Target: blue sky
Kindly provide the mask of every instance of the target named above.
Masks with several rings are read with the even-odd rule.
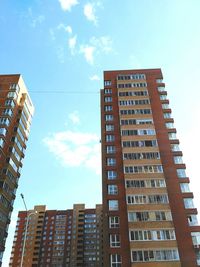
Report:
[[[115,0],[50,0],[36,0],[28,1],[0,0],[0,74],[21,73],[29,90],[35,109],[30,135],[13,213],[3,265],[8,266],[17,212],[24,209],[23,204],[19,196],[22,191],[24,195],[29,209],[38,204],[46,204],[49,209],[63,209],[72,208],[73,203],[86,203],[86,207],[94,207],[95,203],[101,203],[100,148],[100,112],[99,89],[103,87],[103,70],[118,69],[153,68],[161,67],[163,72],[177,131],[187,168],[187,172],[191,179],[191,189],[196,195],[196,206],[200,206],[198,167],[199,135],[200,61],[200,19],[199,15],[200,5],[200,0],[127,0],[123,1]]]

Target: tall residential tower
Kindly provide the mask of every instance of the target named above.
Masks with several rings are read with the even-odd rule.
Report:
[[[179,141],[176,136],[176,132],[161,70],[156,68],[147,70],[130,70],[104,71],[104,88],[101,92],[102,162],[104,228],[104,267],[127,267],[131,266],[140,267],[195,267],[200,265],[200,230],[197,219],[197,211],[193,203],[193,195],[189,188],[189,179],[186,174],[186,167],[182,160],[182,153],[179,148]]]
[[[9,266],[14,267],[22,266],[27,267],[102,267],[102,205],[96,205],[96,209],[85,209],[85,204],[75,204],[73,209],[65,210],[46,210],[46,206],[35,206],[33,210],[27,211],[19,211],[18,218]],[[23,251],[23,247],[25,247],[24,254]]]
[[[20,176],[20,172],[28,138],[31,120],[34,109],[21,75],[0,75],[0,267],[2,260],[3,252],[5,248],[5,241],[7,236],[7,232],[10,221],[11,213],[13,209],[13,203],[15,198],[16,190],[18,186],[18,180]]]

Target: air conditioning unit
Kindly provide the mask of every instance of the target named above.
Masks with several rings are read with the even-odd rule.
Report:
[[[195,246],[193,247],[198,249],[199,247],[199,245],[195,244],[197,245],[193,245]]]

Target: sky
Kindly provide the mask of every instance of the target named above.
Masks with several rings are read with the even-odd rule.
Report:
[[[7,74],[21,73],[28,88],[35,110],[25,157],[15,203],[3,260],[3,267],[8,266],[18,210],[25,210],[19,193],[24,194],[28,209],[32,209],[34,205],[46,205],[48,209],[67,209],[72,208],[74,203],[85,203],[88,208],[92,208],[101,201],[100,120],[100,100],[99,91],[103,86],[103,70],[126,69],[161,68],[168,93],[177,132],[187,169],[187,173],[191,180],[191,189],[194,193],[196,207],[200,208],[200,179],[198,170],[200,145],[199,139],[200,123],[200,110],[199,106],[200,92],[200,18],[199,14],[200,6],[200,0],[50,0],[19,0],[0,0],[0,74]]]

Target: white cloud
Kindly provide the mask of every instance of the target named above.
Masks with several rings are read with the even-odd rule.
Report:
[[[69,48],[72,55],[74,55],[75,51],[75,49],[77,41],[77,36],[76,36],[69,38],[68,43]]]
[[[88,20],[94,22],[95,26],[97,23],[97,18],[95,14],[95,9],[94,4],[90,3],[88,3],[84,5],[84,14]]]
[[[108,36],[102,36],[99,38],[93,37],[90,39],[90,43],[96,47],[100,49],[98,50],[104,51],[102,52],[108,53],[112,51],[113,50],[112,47],[112,39]]]
[[[72,34],[72,27],[70,25],[66,26],[62,23],[60,23],[57,27],[58,30],[63,29],[70,34]]]
[[[80,54],[81,52],[84,56],[87,62],[92,65],[94,62],[94,53],[96,48],[94,46],[86,45],[81,45],[80,50]]]
[[[70,120],[71,120],[73,124],[80,124],[80,119],[78,111],[73,111],[75,112],[70,113],[68,116]]]
[[[63,166],[70,167],[85,167],[94,171],[99,174],[101,169],[100,150],[99,137],[95,134],[78,132],[68,131],[61,132],[55,133],[43,139],[44,144],[48,147],[49,151],[55,155],[57,159],[61,162]]]
[[[95,74],[96,75],[90,76],[90,80],[93,81],[99,81],[100,79],[100,77],[99,76]]]
[[[49,31],[51,38],[53,41],[56,39],[54,30],[51,28],[50,27]]]
[[[90,39],[88,44],[82,45],[80,47],[79,53],[84,55],[85,58],[88,63],[92,65],[94,62],[94,58],[95,54],[100,54],[101,52],[107,54],[113,51],[112,44],[112,39],[108,36],[102,36],[99,38],[93,37]]]
[[[59,0],[61,7],[64,11],[71,11],[72,6],[74,6],[78,4],[78,1],[76,0]]]

